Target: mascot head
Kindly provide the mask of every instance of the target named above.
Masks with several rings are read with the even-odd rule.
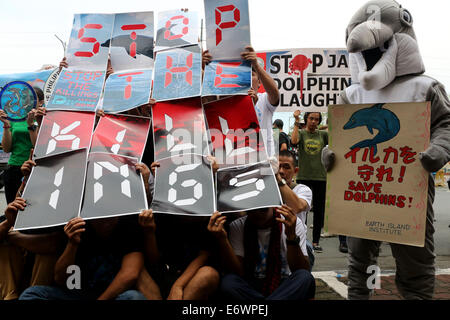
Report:
[[[390,84],[396,77],[411,74],[422,74],[425,70],[412,25],[413,23],[412,15],[398,3],[392,0],[374,0],[367,3],[355,13],[347,27],[346,34],[346,43],[350,58],[350,68],[352,76],[352,82],[361,84],[365,90],[379,90]]]

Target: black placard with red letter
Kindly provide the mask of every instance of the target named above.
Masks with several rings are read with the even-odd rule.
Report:
[[[35,160],[37,165],[33,170],[30,176],[23,194],[23,198],[27,201],[27,205],[24,211],[19,213],[17,217],[14,229],[19,230],[42,228],[67,224],[69,220],[78,216],[80,211],[83,190],[85,181],[87,148]]]
[[[132,116],[118,115],[106,115],[100,119],[93,136],[91,148],[91,153],[96,152],[100,152],[111,153],[141,159],[145,147],[150,126],[150,119],[146,118]]]
[[[77,149],[88,148],[90,144],[95,120],[95,113],[87,112],[57,111],[49,111],[44,117],[41,126],[34,151],[34,158],[36,159]]]
[[[205,113],[213,148],[213,154],[221,167],[256,163],[262,161],[267,160],[267,154],[265,150],[264,143],[260,130],[259,123],[254,108],[252,100],[249,96],[236,96],[210,103],[205,108]]]
[[[89,159],[83,205],[81,213],[81,218],[86,219],[102,218],[141,213],[142,210],[147,208],[147,202],[143,182],[140,174],[136,172],[137,159],[110,154],[102,153],[90,153]]]
[[[155,161],[175,155],[193,153],[201,155],[209,155],[207,144],[206,127],[202,108],[200,98],[193,98],[167,102],[159,102],[154,105],[152,109],[152,119],[154,133],[155,155]]]

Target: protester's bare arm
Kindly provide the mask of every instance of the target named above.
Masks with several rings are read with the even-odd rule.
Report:
[[[309,270],[309,261],[308,257],[304,256],[302,251],[299,245],[295,245],[287,244],[287,258],[289,269],[293,272],[297,270],[302,269]],[[277,218],[275,219],[285,225],[285,233],[288,240],[293,240],[297,237],[296,231],[297,217],[295,213],[289,206],[284,205],[280,208],[276,208],[277,212],[281,214],[284,218]]]
[[[64,234],[61,232],[54,232],[46,234],[39,234],[33,235],[29,234],[25,234],[15,231],[8,233],[7,238],[8,242],[25,249],[28,251],[38,254],[53,254],[60,253],[64,242]]]
[[[280,192],[284,203],[295,211],[293,212],[298,213],[308,209],[308,203],[303,199],[299,198],[295,192],[289,187],[290,186],[286,184],[284,185],[279,187]],[[276,176],[277,182],[280,182],[282,178],[281,177],[279,173],[277,173]]]
[[[172,287],[167,300],[183,300],[183,291],[184,289],[192,279],[200,268],[205,265],[209,257],[209,253],[206,251],[201,251],[199,255],[191,262],[179,278],[175,282]]]
[[[247,60],[251,62],[253,69],[257,74],[264,88],[268,95],[268,99],[270,103],[274,106],[278,105],[279,101],[279,91],[276,83],[264,69],[260,66],[258,62],[256,53],[251,46],[247,46],[244,52],[241,53],[241,57],[245,60]]]
[[[7,120],[7,115],[4,110],[0,110],[0,120],[3,124],[4,131],[3,129],[2,145],[3,151],[7,153],[11,152],[12,142],[12,134],[10,129],[11,127],[9,120]]]
[[[33,127],[36,120],[36,109],[33,109],[28,113],[27,118],[27,123],[28,127]],[[37,138],[37,134],[38,132],[35,127],[34,129],[30,130],[30,129],[28,130],[31,142],[33,146],[35,146]]]
[[[77,251],[81,240],[81,235],[85,230],[85,224],[86,224],[82,218],[74,218],[69,221],[64,227],[64,231],[68,239],[66,247],[63,253],[57,261],[55,267],[55,282],[60,285],[64,285],[65,282],[68,276],[67,269],[70,265],[74,265]]]
[[[142,270],[144,267],[144,260],[142,252],[130,252],[123,257],[122,261],[121,268],[113,280],[108,287],[98,298],[98,300],[110,300],[116,298],[120,294],[126,291],[135,286]]]
[[[221,216],[220,212],[215,212],[211,217],[208,226],[208,230],[217,240],[219,244],[222,263],[227,271],[243,276],[244,272],[243,257],[237,256],[234,251],[228,239],[227,233],[224,228],[224,224],[226,221],[226,216]]]
[[[149,181],[150,171],[149,167],[143,163],[140,163],[136,164],[135,168],[141,173],[145,189],[147,197],[147,200],[150,204],[152,200],[152,195],[150,191]]]
[[[62,68],[68,68],[67,58],[65,56],[60,63],[59,65],[59,69],[62,70]]]
[[[144,210],[139,214],[138,221],[140,225],[144,231],[144,239],[145,243],[144,248],[145,259],[147,260],[150,265],[158,263],[160,257],[158,248],[155,234],[156,228],[153,211],[150,209],[148,210]]]
[[[293,131],[291,134],[291,143],[296,145],[299,141],[299,133],[300,115],[300,110],[296,110],[293,115],[294,115],[295,121],[293,129]]]
[[[10,229],[14,226],[17,215],[19,210],[23,210],[26,206],[26,201],[22,198],[16,198],[13,202],[9,203],[6,208],[5,211],[6,220],[0,224],[0,242],[7,238],[8,233]]]

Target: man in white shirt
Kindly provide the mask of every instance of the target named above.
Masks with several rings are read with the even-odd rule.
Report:
[[[245,51],[240,54],[242,58],[251,62],[252,68],[252,89],[249,90],[249,94],[253,99],[255,106],[255,111],[259,122],[267,152],[269,157],[275,156],[276,150],[274,145],[272,123],[273,114],[275,111],[279,103],[279,91],[276,83],[258,62],[256,53],[252,47],[247,46]],[[262,93],[257,93],[261,85],[262,84],[266,92]]]
[[[315,294],[315,281],[309,270],[309,261],[306,246],[306,227],[290,207],[284,205],[280,208],[266,208],[249,211],[247,215],[236,220],[230,224],[229,237],[224,228],[226,217],[217,212],[212,215],[207,229],[217,238],[223,265],[228,273],[222,278],[221,291],[227,298],[242,300],[301,300],[312,299]]]

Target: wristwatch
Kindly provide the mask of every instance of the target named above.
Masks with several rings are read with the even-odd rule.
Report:
[[[278,186],[281,187],[287,185],[287,183],[285,179],[283,178],[278,182]]]
[[[292,240],[290,240],[286,239],[286,243],[287,245],[291,245],[298,246],[300,243],[300,238],[297,234],[296,237]]]
[[[28,126],[27,129],[32,131],[36,131],[37,127],[34,123],[33,125]]]

